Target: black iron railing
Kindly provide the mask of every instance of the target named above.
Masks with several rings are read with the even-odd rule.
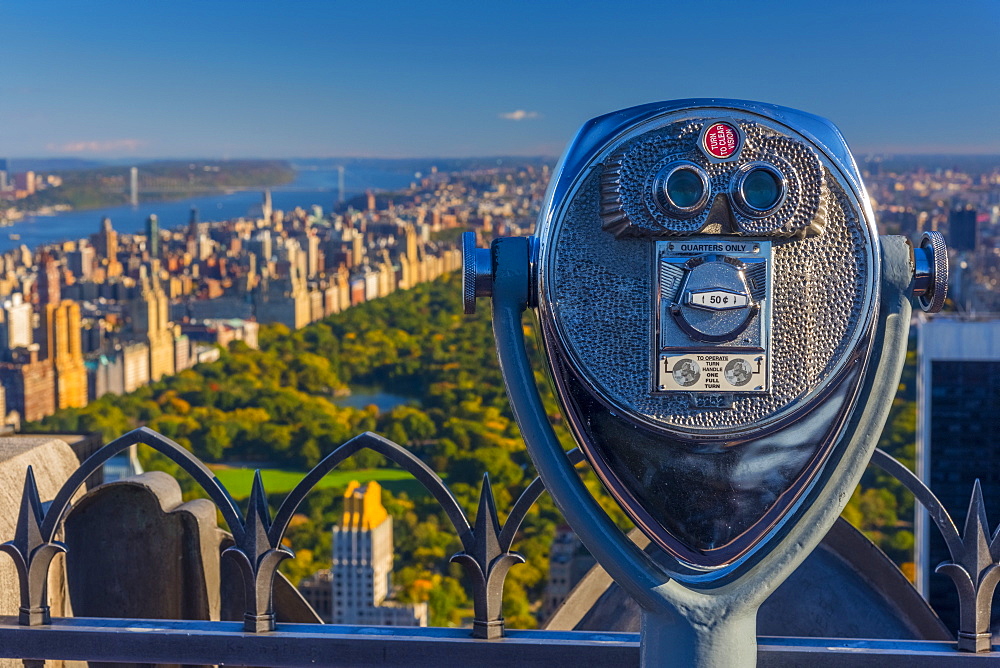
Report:
[[[255,475],[247,510],[243,514],[227,489],[200,460],[174,441],[144,427],[120,437],[89,456],[61,487],[52,502],[43,510],[31,468],[27,470],[14,538],[0,547],[13,558],[19,578],[20,606],[18,618],[0,618],[0,656],[27,660],[56,659],[154,663],[288,665],[345,664],[430,665],[413,652],[433,652],[434,662],[467,660],[484,665],[510,665],[513,650],[529,664],[564,665],[572,655],[596,665],[635,664],[638,660],[638,634],[505,630],[501,609],[503,587],[508,570],[525,559],[511,549],[522,520],[545,488],[538,478],[530,483],[514,504],[501,527],[489,478],[484,479],[474,525],[468,519],[444,481],[424,463],[401,446],[373,433],[360,434],[335,450],[314,467],[285,498],[272,519],[259,471]],[[465,567],[476,613],[471,632],[467,629],[414,629],[292,624],[276,625],[273,603],[273,583],[279,562],[294,555],[281,545],[290,522],[301,502],[325,475],[365,447],[384,456],[412,474],[439,503],[455,529],[463,550],[450,558]],[[237,563],[245,594],[244,623],[92,619],[52,619],[49,609],[47,587],[49,566],[56,555],[67,550],[55,537],[79,487],[111,457],[136,444],[147,444],[180,465],[214,501],[232,532],[235,544],[222,554]],[[964,533],[960,536],[951,517],[927,487],[895,459],[878,449],[872,462],[900,481],[927,509],[948,545],[952,559],[936,569],[954,579],[959,594],[961,617],[958,650],[989,652],[992,640],[988,625],[993,593],[1000,578],[1000,531],[990,539],[978,480],[975,486]],[[797,665],[807,660],[812,665],[851,665],[859,656],[893,666],[900,657],[917,653],[905,666],[944,665],[970,655],[955,652],[956,644],[939,642],[778,639],[762,639],[759,651],[764,665]],[[584,459],[577,449],[566,454],[575,465]]]

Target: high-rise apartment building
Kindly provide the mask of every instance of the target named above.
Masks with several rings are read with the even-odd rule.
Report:
[[[90,280],[93,274],[95,255],[94,246],[81,243],[77,249],[66,254],[67,263],[67,267],[76,279]]]
[[[917,473],[951,513],[958,526],[962,528],[975,480],[981,481],[987,515],[993,528],[1000,522],[1000,364],[1000,319],[972,320],[938,316],[920,323],[918,352]],[[935,566],[950,558],[943,540],[925,511],[917,509],[916,553],[917,585],[946,623],[953,629],[957,628],[958,603],[953,584],[947,576],[934,573]]]
[[[168,318],[169,301],[158,276],[160,266],[154,261],[149,267],[143,266],[140,272],[140,296],[133,301],[132,330],[137,340],[148,344],[149,356],[149,377],[154,381],[175,372],[174,330]]]
[[[284,245],[279,247],[277,257],[280,276],[262,280],[255,291],[254,303],[257,320],[261,322],[280,322],[294,330],[306,326],[312,319],[309,291],[305,275],[306,267],[306,256],[294,240],[288,240]]]
[[[14,174],[14,189],[21,192],[21,196],[27,196],[35,193],[37,184],[36,174],[33,170],[21,173]]]
[[[409,605],[394,603],[386,600],[391,591],[391,574],[393,562],[393,545],[392,520],[381,503],[381,486],[372,480],[363,486],[352,480],[345,493],[343,518],[340,526],[333,528],[331,578],[332,596],[332,622],[340,624],[360,624],[406,626],[427,626],[427,604],[423,603]]]
[[[11,361],[0,363],[0,383],[4,387],[8,409],[17,411],[24,421],[37,421],[55,412],[55,387],[53,367],[50,361],[39,359],[37,344],[32,344],[25,348],[19,348],[12,352]]]
[[[107,278],[118,276],[123,273],[123,269],[122,265],[118,259],[118,242],[117,233],[113,228],[110,218],[105,217],[102,221],[101,229],[95,239],[95,244],[99,258],[105,266]]]
[[[406,224],[404,232],[405,238],[405,244],[398,260],[400,268],[400,275],[399,286],[404,289],[413,287],[424,280],[421,275],[421,260],[419,256],[417,232],[413,224]]]
[[[594,565],[596,561],[590,554],[576,535],[568,525],[558,526],[550,549],[548,580],[546,584],[545,595],[540,612],[540,619],[548,619],[566,599],[572,590]]]
[[[39,258],[38,267],[38,278],[37,289],[39,305],[43,308],[47,305],[61,302],[61,276],[59,266],[49,252],[42,252]]]
[[[86,406],[88,398],[88,381],[81,343],[81,317],[79,304],[71,300],[64,300],[60,302],[48,304],[44,307],[43,318],[46,343],[46,353],[53,366],[55,374],[55,401],[57,409]]]
[[[0,342],[8,352],[18,348],[29,347],[33,342],[32,329],[32,309],[30,304],[25,302],[21,293],[13,293],[3,304],[3,321],[0,327]]]

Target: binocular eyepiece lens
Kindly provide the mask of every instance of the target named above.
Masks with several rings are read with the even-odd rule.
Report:
[[[703,208],[708,198],[709,179],[700,167],[693,163],[682,161],[672,163],[661,169],[657,175],[654,188],[657,205],[665,212],[671,215],[685,218],[697,215]]]
[[[702,180],[692,169],[681,168],[676,170],[668,177],[666,185],[666,194],[670,201],[679,209],[689,209],[696,206],[703,197],[705,190]]]
[[[743,173],[739,181],[737,191],[737,200],[746,213],[752,216],[758,216],[765,215],[771,212],[780,204],[784,197],[786,189],[784,179],[774,168],[767,165],[753,165]]]
[[[755,169],[748,174],[744,181],[743,189],[746,202],[752,207],[759,210],[766,210],[772,208],[777,202],[781,193],[781,186],[774,174],[764,169]]]

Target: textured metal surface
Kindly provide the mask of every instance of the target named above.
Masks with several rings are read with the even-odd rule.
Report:
[[[600,210],[605,228],[617,235],[686,235],[702,230],[709,222],[710,207],[706,207],[699,215],[683,218],[672,215],[656,204],[657,189],[653,185],[657,175],[667,166],[683,160],[701,166],[709,178],[709,203],[719,197],[732,198],[737,179],[746,164],[759,162],[776,167],[786,179],[787,190],[780,210],[767,217],[750,216],[735,208],[737,230],[748,235],[788,237],[822,234],[824,221],[823,214],[825,177],[819,156],[806,144],[768,126],[758,118],[744,120],[739,126],[746,138],[738,156],[724,162],[709,159],[698,147],[698,134],[709,119],[703,117],[679,121],[634,139],[614,151],[605,163],[601,181]]]
[[[882,297],[872,352],[873,366],[861,385],[858,401],[867,408],[852,413],[842,435],[842,445],[832,454],[833,464],[824,469],[808,493],[808,500],[792,512],[794,519],[768,538],[766,551],[757,552],[737,563],[709,573],[696,574],[673,567],[659,567],[631,542],[623,537],[564,458],[561,447],[548,422],[527,357],[520,317],[525,307],[528,264],[525,253],[497,256],[497,275],[506,277],[497,286],[493,301],[493,316],[498,354],[513,409],[539,473],[565,517],[594,556],[644,609],[643,635],[667,630],[662,624],[645,624],[648,619],[671,620],[673,638],[687,652],[697,645],[710,653],[718,665],[726,665],[727,659],[754,653],[753,637],[748,640],[742,632],[728,645],[724,639],[728,621],[748,615],[797,567],[835,521],[861,476],[886,418],[898,381],[905,355],[910,309],[906,293],[911,281],[908,249],[900,240],[889,239],[882,242],[885,265]],[[669,652],[659,658],[668,661]]]
[[[476,269],[475,261],[476,239],[475,232],[467,231],[462,236],[463,269],[462,282],[463,309],[465,314],[474,314],[476,310],[475,279]]]
[[[489,296],[492,291],[492,264],[489,250],[476,248],[476,232],[468,231],[462,234],[463,269],[462,278],[463,306],[465,314],[473,314],[476,310],[476,301],[478,297]]]
[[[809,399],[849,356],[870,321],[873,240],[842,190],[827,211],[825,234],[796,241],[775,240],[772,318],[772,392],[769,396],[739,397],[731,411],[697,410],[682,396],[652,396],[649,391],[649,361],[653,345],[648,321],[635,315],[649,312],[653,291],[651,271],[652,241],[641,238],[615,238],[602,230],[598,209],[599,176],[591,174],[567,208],[564,224],[560,225],[549,248],[547,295],[555,325],[570,354],[597,392],[622,409],[653,426],[686,430],[751,428]]]
[[[844,163],[828,145],[842,141],[835,131],[811,138],[777,119],[749,112],[755,103],[734,102],[727,108],[672,110],[618,134],[595,135],[586,124],[577,140],[595,147],[590,163],[561,168],[542,213],[539,228],[539,314],[547,358],[570,426],[604,484],[642,530],[691,571],[716,570],[737,563],[780,526],[825,465],[854,404],[872,341],[880,274],[877,241],[871,214],[852,159]],[[738,313],[686,313],[665,294],[680,279],[657,265],[671,244],[771,244],[765,267],[765,297],[760,318],[740,321]],[[685,159],[709,173],[714,202],[706,205],[701,218],[676,219],[657,205],[653,186],[664,168]],[[732,203],[732,192],[745,168],[765,162],[786,176],[786,199],[769,215],[746,217]],[[722,160],[705,156],[698,141],[703,127],[724,121],[739,129],[742,148]],[[733,360],[760,372],[749,391],[723,393],[722,375]],[[713,274],[698,289],[733,287]],[[693,363],[705,363],[704,382],[694,378]],[[701,266],[682,279],[682,291]],[[709,320],[707,327],[693,327],[691,320]],[[732,351],[707,350],[712,346],[732,346]],[[698,402],[698,392],[717,395]],[[573,183],[558,200],[562,183]],[[737,259],[751,263],[752,250]],[[670,301],[669,318],[659,314]],[[615,218],[615,205],[628,215]],[[716,355],[698,360],[689,354]]]
[[[462,280],[463,306],[465,314],[473,314],[476,310],[476,298],[488,296],[492,293],[492,263],[489,249],[480,249],[476,247],[476,232],[468,231],[462,234],[463,267]]]
[[[914,293],[922,310],[929,313],[939,313],[944,306],[947,296],[949,277],[949,264],[947,246],[943,236],[937,231],[927,231],[922,234],[919,245],[914,251],[915,260]]]

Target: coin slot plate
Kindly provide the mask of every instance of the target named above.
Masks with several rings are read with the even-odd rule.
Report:
[[[771,386],[770,335],[772,268],[771,241],[721,237],[696,241],[656,241],[655,282],[656,343],[653,358],[652,390],[653,394],[684,393],[690,397],[691,405],[709,409],[727,409],[732,407],[732,397],[749,394],[768,394]],[[678,324],[676,313],[683,306],[705,314],[699,318],[733,318],[753,307],[756,311],[746,327],[730,340],[716,342],[696,340]],[[749,292],[702,285],[690,290],[686,289],[690,267],[699,265],[699,260],[718,261],[720,256],[731,264],[742,265]],[[707,401],[708,395],[719,395],[727,400]]]

